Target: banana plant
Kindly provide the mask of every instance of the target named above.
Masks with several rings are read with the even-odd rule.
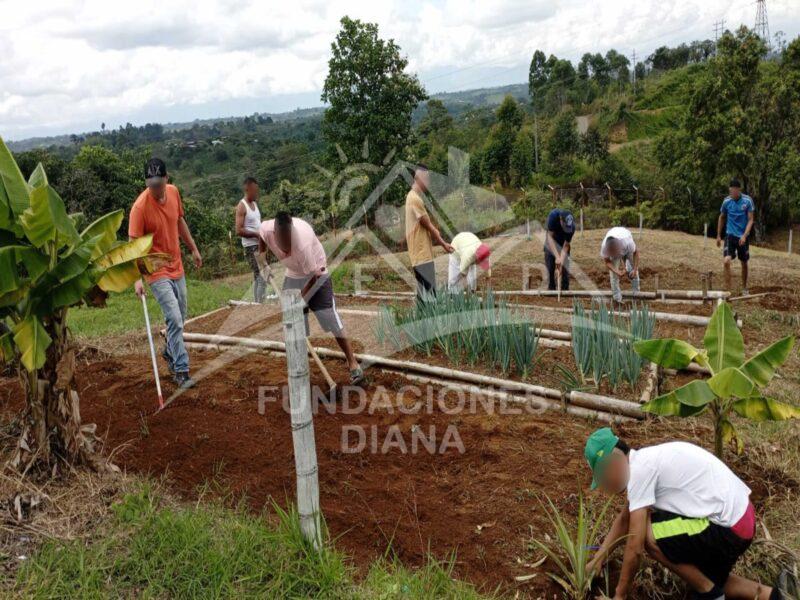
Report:
[[[794,345],[794,336],[787,336],[746,360],[743,337],[737,326],[729,304],[723,303],[716,308],[705,332],[702,350],[682,340],[674,339],[661,339],[642,341],[635,344],[635,350],[644,358],[665,368],[683,369],[693,362],[707,368],[711,376],[708,380],[698,379],[658,397],[643,405],[643,410],[659,415],[686,417],[698,415],[706,411],[710,412],[714,420],[716,456],[722,457],[724,446],[734,441],[738,452],[742,452],[743,444],[731,420],[732,414],[756,421],[777,421],[800,417],[799,406],[764,396],[763,390],[769,383],[778,369],[787,359]]]
[[[11,329],[0,336],[0,359],[19,363],[28,402],[26,420],[14,464],[20,467],[23,451],[47,464],[54,455],[76,461],[87,457],[91,444],[80,424],[77,396],[73,390],[74,353],[71,349],[66,322],[69,307],[86,302],[94,305],[103,304],[108,292],[120,292],[132,285],[145,272],[152,272],[164,259],[159,255],[149,255],[153,239],[147,236],[128,242],[117,241],[117,233],[124,216],[121,210],[104,215],[79,232],[77,216],[69,214],[63,201],[49,183],[44,169],[40,163],[26,182],[5,142],[0,138],[0,321],[9,324]]]

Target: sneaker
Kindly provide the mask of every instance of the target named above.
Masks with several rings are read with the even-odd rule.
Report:
[[[174,376],[176,374],[173,361],[166,348],[164,348],[161,354],[163,359],[166,361],[168,368],[169,372]]]
[[[173,380],[178,387],[182,389],[189,389],[195,386],[196,382],[190,377],[188,372],[179,372],[174,375]]]
[[[794,573],[784,568],[779,575],[775,586],[779,591],[781,600],[800,600],[800,584]]]
[[[364,380],[364,373],[362,368],[359,367],[350,371],[350,385],[357,385],[361,384]]]

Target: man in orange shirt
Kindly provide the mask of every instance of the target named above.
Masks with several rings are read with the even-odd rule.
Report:
[[[172,257],[171,261],[146,279],[162,310],[166,323],[166,347],[162,353],[177,385],[185,390],[196,384],[189,375],[189,359],[183,339],[183,328],[187,313],[187,295],[185,278],[181,255],[180,240],[190,249],[196,268],[202,267],[202,258],[184,218],[184,212],[179,191],[175,186],[167,183],[167,173],[165,163],[156,157],[146,163],[145,172],[146,188],[135,201],[131,210],[129,222],[129,237],[133,239],[149,234],[153,234],[152,252],[168,254]],[[145,294],[144,283],[139,279],[135,285],[135,291],[140,297]]]

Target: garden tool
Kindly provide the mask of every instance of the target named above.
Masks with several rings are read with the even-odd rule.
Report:
[[[164,402],[161,388],[154,343],[151,328],[148,309],[145,295],[143,294],[141,297],[144,314],[149,345],[152,363],[156,386],[158,397],[159,410],[164,409]]]
[[[337,385],[332,378],[317,353],[314,347],[308,339],[307,337],[306,340],[308,350],[317,366],[322,373],[327,383],[329,389],[326,395],[330,402],[335,402],[337,393]]]

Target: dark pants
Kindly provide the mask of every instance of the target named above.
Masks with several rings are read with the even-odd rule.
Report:
[[[309,297],[303,299],[306,305],[304,311],[306,330],[306,336],[310,335],[308,316],[309,310],[314,313],[321,328],[325,331],[331,333],[336,337],[343,337],[343,324],[336,309],[333,288],[329,275],[326,273],[317,279],[316,283],[309,291]],[[302,290],[311,278],[294,278],[286,276],[284,279],[283,290],[291,289]]]
[[[435,271],[435,266],[433,261],[420,264],[413,267],[416,281],[417,283],[417,300],[421,302],[424,298],[425,293],[432,294],[436,294]]]
[[[258,245],[246,246],[243,249],[249,265],[253,273],[254,282],[253,285],[254,300],[258,303],[264,303],[266,292],[266,283],[261,275],[259,266],[256,258],[256,254],[258,251]]]
[[[546,249],[544,255],[545,263],[548,273],[548,290],[557,290],[556,274],[556,259],[554,255]],[[569,290],[569,256],[566,262],[562,265],[561,274],[561,290]]]

